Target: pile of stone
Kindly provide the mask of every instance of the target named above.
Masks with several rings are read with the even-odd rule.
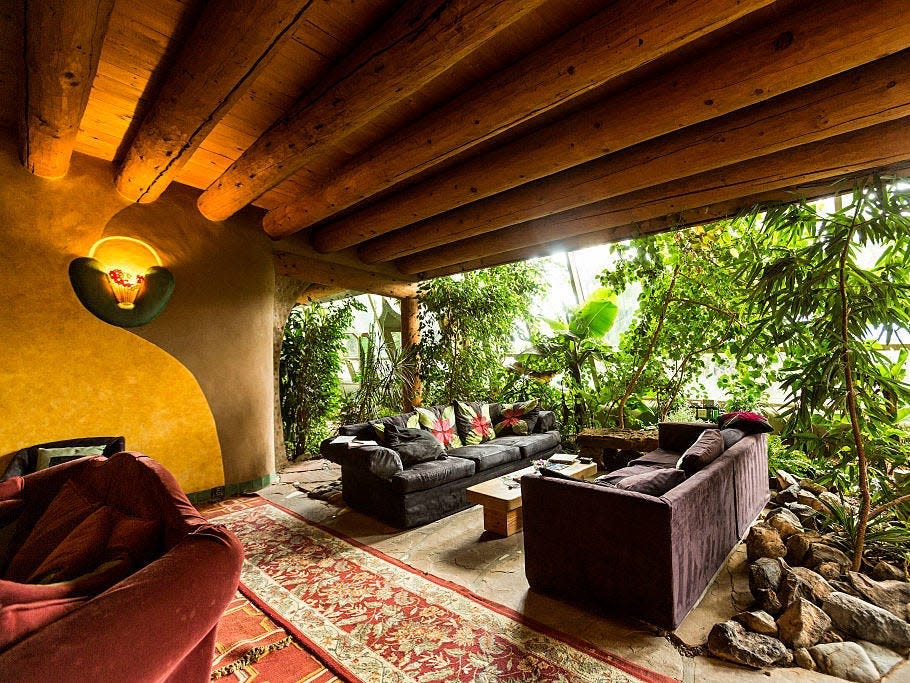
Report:
[[[910,587],[904,570],[881,560],[868,575],[850,571],[851,558],[832,544],[833,539],[815,531],[812,522],[827,500],[841,506],[840,499],[809,480],[798,481],[786,472],[777,472],[780,490],[774,494],[766,516],[751,529],[746,539],[750,589],[756,602],[752,610],[738,614],[731,620],[714,626],[708,638],[708,650],[715,656],[754,668],[794,665],[860,683],[876,682],[910,653],[910,627],[908,610]]]

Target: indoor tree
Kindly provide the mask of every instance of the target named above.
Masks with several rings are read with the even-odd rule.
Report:
[[[859,508],[848,526],[852,543],[854,572],[860,569],[869,522],[910,501],[908,492],[870,479],[870,474],[887,473],[897,410],[907,406],[910,390],[903,380],[903,366],[897,372],[882,345],[907,333],[910,317],[910,199],[906,184],[875,177],[856,185],[846,205],[827,212],[818,204],[801,201],[781,206],[764,207],[751,216],[752,230],[745,233],[741,264],[743,302],[755,317],[752,338],[770,348],[779,347],[785,359],[780,372],[781,387],[789,393],[785,413],[790,419],[792,438],[811,450],[827,449],[824,455],[837,462],[842,474],[855,472]]]

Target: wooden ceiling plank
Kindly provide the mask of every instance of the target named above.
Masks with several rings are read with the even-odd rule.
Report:
[[[905,8],[905,0],[887,0],[860,6],[850,0],[827,0],[800,4],[797,9],[637,86],[610,96],[575,115],[538,130],[337,221],[314,229],[313,241],[319,251],[328,252],[344,248],[432,216],[676,130],[714,118],[910,47],[910,23],[893,21]],[[820,12],[827,21],[817,22]]]
[[[360,259],[366,263],[393,260],[437,246],[649,187],[910,115],[910,50],[806,87],[801,90],[619,152],[480,201],[367,242],[359,248]]]
[[[313,258],[287,252],[275,252],[274,257],[277,274],[304,281],[322,285],[371,293],[400,298],[416,295],[416,283],[392,278],[338,263]]]
[[[321,187],[314,185],[303,199],[266,215],[263,226],[271,236],[285,235],[313,224],[372,195],[466,151],[492,137],[594,89],[619,76],[663,56],[768,4],[774,0],[756,0],[740,3],[729,0],[688,0],[670,5],[664,0],[652,0],[636,3],[614,3],[590,19],[511,66],[487,78],[350,163]]]
[[[248,0],[244,2],[207,4],[131,143],[115,179],[116,188],[121,195],[131,200],[146,203],[157,199],[210,132],[268,64],[277,47],[315,0]]]
[[[910,161],[910,118],[904,118],[751,160],[523,223],[419,253],[396,261],[400,272],[410,275],[432,271],[465,261],[502,253],[517,245],[544,244],[591,232],[629,224],[734,199]]]
[[[863,171],[855,176],[842,176],[834,182],[830,179],[820,182],[735,199],[626,225],[599,230],[552,242],[529,245],[490,256],[474,259],[423,273],[424,278],[429,279],[482,269],[570,252],[674,229],[696,226],[732,217],[762,204],[791,202],[797,200],[812,201],[832,195],[835,190],[847,191],[857,177],[865,176],[869,171]],[[905,177],[910,171],[910,166],[902,164],[882,170]]]
[[[114,0],[48,0],[28,4],[25,14],[25,99],[20,126],[20,154],[23,164],[35,175],[47,178],[61,178],[67,173],[82,117],[87,106]]]
[[[450,0],[446,1],[408,0],[400,10],[327,74],[317,89],[303,98],[296,107],[278,121],[198,199],[198,208],[210,220],[223,220],[299,170],[326,145],[336,143],[411,95],[492,37],[541,4],[546,0],[502,0],[492,3],[481,0]]]

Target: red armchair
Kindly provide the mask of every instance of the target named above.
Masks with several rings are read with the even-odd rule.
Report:
[[[24,581],[20,550],[66,483],[72,481],[94,506],[112,509],[116,519],[142,520],[138,525],[156,530],[144,540],[143,559],[125,577],[96,594],[78,595],[60,609],[62,615],[0,651],[0,670],[6,679],[20,681],[85,681],[116,680],[192,682],[209,680],[217,623],[237,587],[243,554],[239,541],[229,531],[202,518],[181,491],[172,475],[157,463],[142,454],[124,452],[108,458],[90,457],[0,483],[0,580],[16,594],[57,589]],[[71,581],[53,584],[56,588],[97,583],[98,571]],[[10,606],[0,604],[0,621],[4,618],[2,611]]]

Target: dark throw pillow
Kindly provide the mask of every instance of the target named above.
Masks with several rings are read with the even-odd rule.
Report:
[[[718,425],[721,430],[734,427],[741,430],[747,435],[759,433],[771,433],[773,429],[766,418],[759,414],[752,412],[738,411],[723,414],[718,419]]]
[[[466,403],[459,401],[455,401],[455,412],[457,429],[462,440],[465,445],[478,445],[494,438],[495,434],[491,420],[490,404],[479,402]]]
[[[677,463],[677,469],[683,471],[686,476],[690,476],[718,458],[724,452],[724,440],[719,429],[705,429],[698,438],[683,454]]]
[[[495,422],[495,436],[514,435],[526,435],[532,433],[537,423],[540,411],[537,398],[529,401],[509,404],[502,404],[499,408]]]
[[[539,475],[550,478],[561,479],[575,481],[583,481],[585,480],[564,473],[560,471],[547,468],[548,467],[544,467],[539,470]]]
[[[724,450],[727,450],[746,436],[746,432],[741,429],[732,428],[721,429],[721,433],[724,441]]]
[[[652,471],[634,475],[624,478],[615,485],[617,489],[641,493],[657,497],[661,496],[685,480],[686,476],[682,470],[671,468],[652,468]]]
[[[394,425],[386,425],[385,434],[387,447],[398,453],[405,468],[423,462],[445,458],[445,450],[441,443],[434,437],[432,433],[422,429],[406,428],[400,428]]]

